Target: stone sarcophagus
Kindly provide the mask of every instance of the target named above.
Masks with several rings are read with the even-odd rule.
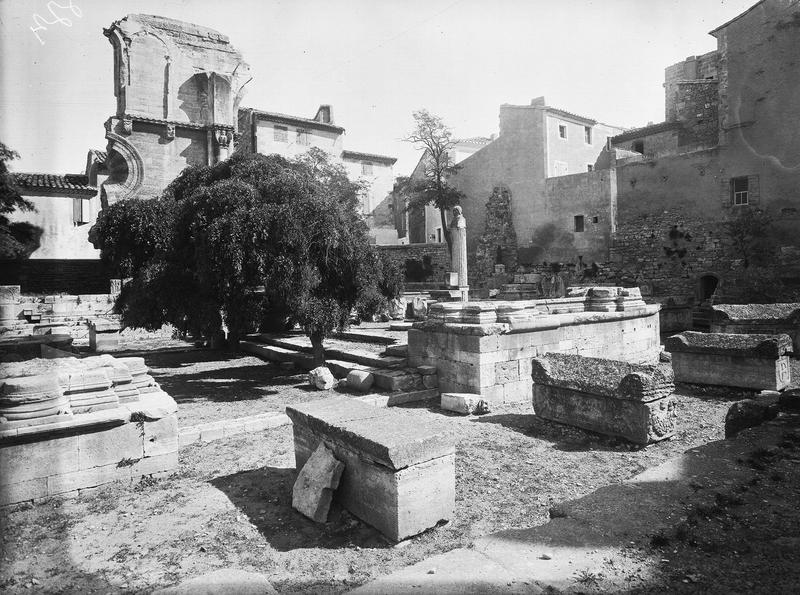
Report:
[[[792,352],[792,339],[787,335],[703,333],[689,331],[665,339],[665,350],[671,353],[675,379],[680,382],[698,384],[726,386],[756,390],[782,390],[790,384],[791,376],[789,356]]]
[[[455,447],[453,439],[441,422],[410,417],[405,413],[389,408],[379,408],[345,397],[335,397],[287,407],[286,411],[293,423],[296,466],[300,470],[322,442],[345,466],[335,498],[342,506],[392,540],[399,541],[433,527],[440,521],[452,519],[455,502]]]
[[[677,413],[675,400],[672,396],[674,389],[673,376],[668,368],[566,354],[548,354],[532,359],[533,405],[535,414],[542,418],[608,435],[619,436],[638,444],[646,444],[668,438],[674,433]]]

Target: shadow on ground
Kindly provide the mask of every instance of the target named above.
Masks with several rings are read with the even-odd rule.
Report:
[[[327,524],[315,523],[292,508],[292,490],[297,474],[295,469],[266,466],[212,479],[210,483],[225,494],[238,510],[247,516],[252,523],[274,549],[285,552],[297,549],[310,548],[337,549],[350,546],[366,548],[384,548],[392,545],[375,529],[363,523],[334,503]]]

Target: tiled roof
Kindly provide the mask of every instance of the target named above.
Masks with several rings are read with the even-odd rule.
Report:
[[[655,124],[627,131],[621,134],[611,137],[611,143],[621,142],[647,136],[665,131],[683,128],[680,122],[663,122],[661,123]]]
[[[492,142],[493,139],[486,137],[469,137],[471,138],[454,139],[455,144],[467,144],[480,146],[484,146]]]
[[[545,109],[552,113],[565,117],[575,119],[593,125],[598,123],[597,120],[576,114],[557,108],[549,106],[546,106]]]
[[[268,112],[259,110],[252,108],[241,108],[244,110],[252,112],[254,116],[262,120],[266,120],[274,122],[285,123],[298,126],[327,130],[339,133],[343,133],[345,129],[330,123],[321,122],[317,120],[273,112]]]
[[[43,192],[85,195],[92,196],[97,193],[97,188],[88,184],[88,179],[86,175],[78,174],[67,174],[61,175],[37,173],[13,173],[15,183],[21,190],[30,189]]]
[[[397,158],[388,156],[354,151],[344,150],[342,153],[342,158],[347,159],[367,161],[372,161],[392,165],[397,161]]]

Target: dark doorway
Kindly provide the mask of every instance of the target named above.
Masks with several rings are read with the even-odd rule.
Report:
[[[702,275],[699,280],[699,296],[701,302],[709,300],[715,292],[719,282],[718,278],[713,275]]]

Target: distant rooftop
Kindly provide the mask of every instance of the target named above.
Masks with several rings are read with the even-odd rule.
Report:
[[[682,124],[679,122],[661,122],[663,123],[654,124],[630,130],[615,136],[611,137],[611,142],[613,143],[626,141],[661,132],[682,128]]]
[[[250,111],[253,115],[259,119],[316,129],[332,131],[341,134],[345,129],[334,124],[325,122],[310,118],[306,118],[274,112],[270,112],[259,110],[252,108],[241,108],[240,111]]]
[[[388,165],[394,165],[398,158],[376,154],[346,150],[342,151],[342,158],[346,159],[362,161],[371,161]]]
[[[97,188],[88,184],[88,179],[86,175],[80,174],[66,174],[62,175],[39,173],[21,173],[13,173],[15,184],[22,190],[29,189],[41,192],[72,194],[94,196],[97,192]]]

